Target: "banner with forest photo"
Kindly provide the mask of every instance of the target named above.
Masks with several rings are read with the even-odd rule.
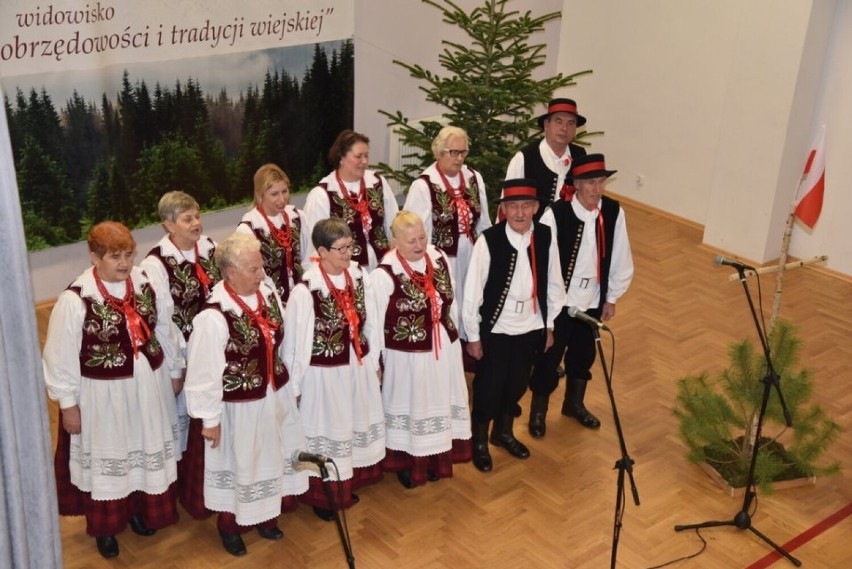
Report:
[[[253,172],[265,162],[276,162],[290,175],[294,191],[311,187],[329,168],[324,157],[338,132],[353,125],[354,33],[354,0],[256,0],[247,3],[228,0],[140,0],[110,1],[58,0],[46,4],[27,0],[4,0],[0,12],[0,80],[8,122],[28,247],[31,251],[83,240],[92,225],[110,218],[134,228],[157,223],[156,205],[163,192],[178,189],[191,193],[206,211],[251,200]]]

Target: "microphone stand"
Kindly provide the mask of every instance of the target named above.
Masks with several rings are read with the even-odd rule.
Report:
[[[593,331],[612,409],[614,422],[621,452],[621,458],[616,461],[614,468],[618,469],[616,503],[615,509],[610,568],[615,569],[618,546],[622,524],[623,515],[626,503],[624,499],[625,487],[625,472],[629,477],[633,498],[636,507],[640,505],[638,492],[633,475],[633,468],[634,460],[629,457],[618,413],[609,371],[607,367],[602,346],[599,328],[596,326],[592,326]]]
[[[324,463],[318,464],[325,493],[331,508],[335,515],[335,520],[341,542],[349,569],[355,569],[355,561],[351,547],[351,542],[348,535],[348,531],[344,527],[341,517],[346,515],[337,506],[333,498],[329,473]]]
[[[792,426],[792,419],[780,388],[780,379],[773,366],[770,355],[770,351],[766,336],[760,324],[746,280],[745,271],[752,268],[737,264],[737,269],[763,350],[767,368],[767,375],[761,380],[764,385],[760,411],[758,417],[751,459],[742,507],[731,521],[710,521],[694,524],[674,526],[674,530],[678,532],[691,529],[725,526],[733,526],[739,529],[751,531],[797,567],[802,565],[801,561],[796,558],[752,526],[750,510],[752,502],[756,496],[755,479],[755,469],[760,446],[762,428],[770,394],[772,387],[776,389],[785,419],[785,423],[788,427]]]

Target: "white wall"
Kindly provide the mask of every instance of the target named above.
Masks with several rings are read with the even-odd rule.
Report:
[[[852,141],[852,106],[849,95],[852,91],[852,4],[844,0],[837,3],[837,8],[831,17],[833,22],[825,60],[820,68],[821,79],[813,125],[814,130],[822,124],[826,124],[826,186],[823,213],[811,234],[799,227],[794,228],[790,253],[800,258],[806,258],[821,254],[829,254],[829,267],[848,275],[852,275],[852,225],[848,222],[852,209]]]
[[[355,129],[371,138],[370,151],[372,164],[388,160],[388,136],[387,119],[378,113],[379,109],[394,112],[400,109],[408,119],[419,119],[440,114],[442,107],[425,101],[425,94],[417,88],[422,84],[411,78],[405,69],[391,62],[397,60],[418,65],[435,72],[441,71],[437,56],[442,52],[441,40],[464,42],[467,36],[443,21],[439,10],[418,0],[357,0],[355,20]],[[539,70],[538,76],[549,76],[556,73],[557,50],[560,40],[560,20],[556,19],[547,24],[544,32],[532,38],[533,43],[546,43],[550,49],[545,64]],[[534,17],[562,10],[562,0],[511,0],[506,9],[523,13],[531,11]],[[456,0],[456,4],[467,12],[482,4],[481,0]],[[474,138],[477,133],[468,133]]]
[[[583,80],[574,93],[589,120],[588,128],[607,132],[594,140],[593,149],[606,153],[608,166],[620,170],[610,187],[614,192],[705,225],[704,243],[759,263],[778,257],[787,214],[812,140],[821,123],[828,123],[826,198],[824,213],[811,236],[796,227],[790,252],[802,258],[828,253],[830,269],[852,275],[852,228],[840,214],[852,205],[850,164],[838,158],[852,150],[849,105],[840,95],[852,71],[852,16],[848,3],[831,0],[644,0],[640,2],[564,0],[563,21],[558,67],[562,71],[589,67],[595,70],[591,79]],[[640,174],[645,182],[641,189],[634,181]]]

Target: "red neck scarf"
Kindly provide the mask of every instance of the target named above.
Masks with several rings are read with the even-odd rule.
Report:
[[[536,306],[538,295],[537,269],[536,256],[535,243],[533,231],[531,229],[530,234],[530,242],[529,246],[530,250],[530,263],[532,274],[532,305],[534,314],[538,311]]]
[[[198,242],[195,242],[193,246],[195,258],[193,265],[194,272],[202,287],[204,296],[206,298],[209,294],[209,288],[211,283],[210,279],[201,265],[200,260],[200,256]],[[178,245],[174,241],[170,235],[169,238],[185,261],[189,262]]]
[[[332,282],[321,261],[318,266],[325,283],[336,303],[339,310],[343,315],[348,324],[351,339],[356,355],[358,363],[362,365],[362,351],[359,332],[360,317],[355,307],[354,298],[354,285],[348,270],[344,270],[345,282],[345,289],[337,289]]]
[[[294,264],[292,246],[291,224],[286,210],[282,212],[283,222],[281,228],[277,228],[266,214],[261,205],[255,207],[266,223],[269,232],[278,244],[284,250],[286,257],[286,263],[288,270],[292,273]]]
[[[451,202],[456,208],[459,217],[460,233],[465,235],[472,241],[474,241],[472,226],[472,216],[468,202],[465,198],[466,194],[466,183],[462,171],[459,170],[460,185],[458,190],[453,189],[447,178],[436,162],[436,169],[444,186],[446,192],[451,198]]]
[[[433,349],[436,361],[439,357],[439,353],[441,346],[440,326],[441,324],[441,308],[438,296],[437,291],[434,285],[434,267],[431,259],[428,254],[425,254],[426,268],[425,274],[415,272],[408,263],[397,250],[396,255],[405,273],[416,288],[425,294],[429,301],[430,305],[430,314],[433,330]]]
[[[601,281],[601,261],[606,255],[606,238],[603,217],[599,207],[595,207],[592,211],[596,212],[597,216],[596,225],[596,241],[598,253],[597,264],[597,279],[599,285]]]
[[[372,221],[370,215],[366,193],[366,184],[363,175],[361,178],[359,192],[357,196],[350,195],[348,188],[340,176],[339,170],[335,170],[335,174],[342,196],[347,202],[352,209],[359,213],[361,219],[364,235],[368,236]]]
[[[127,323],[134,359],[138,359],[138,349],[150,339],[151,333],[149,326],[137,311],[136,297],[132,279],[129,275],[125,282],[125,296],[121,299],[117,299],[108,292],[95,267],[92,272],[98,290],[106,303],[116,311],[124,314]]]
[[[274,355],[275,349],[273,335],[275,331],[279,328],[278,324],[272,321],[269,317],[267,306],[265,300],[259,290],[255,292],[257,301],[257,308],[253,310],[246,304],[227,282],[224,282],[224,287],[229,295],[244,313],[249,316],[250,321],[258,326],[264,339],[267,373],[267,382],[275,391],[274,372]]]

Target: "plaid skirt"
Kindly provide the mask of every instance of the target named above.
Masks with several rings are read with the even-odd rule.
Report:
[[[83,492],[71,482],[69,465],[70,455],[70,436],[62,426],[60,421],[54,462],[59,510],[60,515],[68,516],[85,515],[87,523],[87,534],[94,537],[103,537],[116,535],[124,530],[130,517],[136,515],[141,515],[150,529],[160,529],[178,522],[178,514],[176,502],[177,492],[175,483],[171,484],[166,492],[156,495],[136,491],[123,498],[114,500],[92,500],[90,492]]]

